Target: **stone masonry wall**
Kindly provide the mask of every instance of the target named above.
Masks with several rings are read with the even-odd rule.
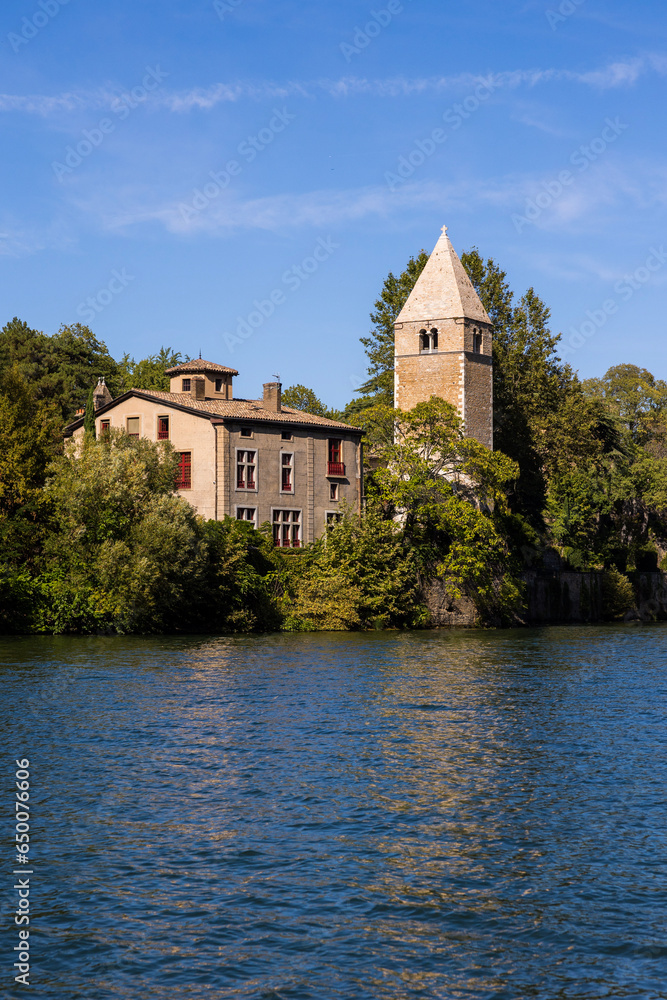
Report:
[[[466,355],[465,372],[465,412],[464,416],[466,434],[489,448],[493,448],[493,370],[489,358],[480,354]]]
[[[432,395],[442,398],[457,408],[461,412],[463,404],[463,355],[459,353],[443,354],[439,353],[396,358],[395,390],[395,406],[406,411],[411,410],[417,403],[429,400]]]

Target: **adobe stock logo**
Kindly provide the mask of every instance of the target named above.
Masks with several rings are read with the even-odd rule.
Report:
[[[252,310],[245,316],[238,316],[235,333],[224,332],[223,338],[229,351],[233,353],[236,347],[254,335],[275,312],[277,307],[284,305],[289,299],[282,287],[276,287],[263,299],[255,299]],[[341,246],[330,237],[319,239],[311,254],[284,271],[280,283],[292,293],[296,292],[332,255]]]
[[[556,30],[558,25],[566,21],[576,12],[578,7],[585,3],[585,0],[562,0],[557,10],[551,9],[545,12],[547,20],[551,27],[552,31]]]
[[[574,184],[577,176],[586,172],[630,126],[623,122],[617,116],[615,119],[607,118],[601,134],[585,145],[583,144],[570,155],[569,163],[577,169],[577,174],[568,169],[560,171],[558,175],[549,181],[543,181],[541,185],[542,189],[532,198],[526,200],[523,215],[512,213],[511,220],[517,233],[521,234],[526,226],[535,224],[542,214],[556,203],[570,186]]]
[[[123,292],[130,282],[135,281],[135,276],[127,274],[127,270],[124,266],[121,270],[115,269],[111,272],[111,278],[107,284],[93,295],[88,297],[77,306],[77,315],[85,322],[90,322],[112,302],[114,298]]]
[[[14,52],[18,53],[21,47],[33,39],[60,11],[61,7],[67,5],[71,0],[38,0],[39,9],[30,17],[24,17],[22,21],[21,34],[9,33],[7,37]]]
[[[368,47],[373,39],[379,36],[382,31],[392,22],[395,17],[403,12],[405,8],[401,0],[389,0],[388,6],[377,11],[371,11],[369,21],[362,27],[356,26],[352,44],[343,41],[339,47],[348,65],[354,56],[359,54]]]

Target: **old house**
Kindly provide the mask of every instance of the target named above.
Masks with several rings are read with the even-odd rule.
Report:
[[[363,461],[360,429],[282,405],[280,382],[265,383],[262,400],[235,399],[233,389],[234,369],[199,359],[169,369],[170,392],[133,389],[113,400],[107,387],[100,383],[94,393],[96,436],[113,427],[153,441],[170,441],[178,454],[178,490],[205,519],[218,519],[229,516],[255,524],[272,523],[275,543],[283,547],[300,547],[315,540],[337,515],[343,501],[358,509],[361,500]],[[80,438],[84,433],[82,416],[65,428],[66,437]]]
[[[487,447],[493,448],[492,324],[443,226],[442,235],[395,323],[395,406],[407,411],[433,395],[443,398],[457,408],[463,420],[466,435],[475,438]]]

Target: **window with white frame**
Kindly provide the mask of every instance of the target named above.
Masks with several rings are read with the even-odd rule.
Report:
[[[337,523],[342,519],[342,514],[337,511],[326,511],[326,523],[327,527],[331,527]]]
[[[339,501],[339,484],[331,482],[330,485],[330,501]]]
[[[290,548],[298,548],[302,545],[301,522],[301,510],[292,510],[274,509],[273,514],[273,534],[274,542],[277,547]]]
[[[281,492],[286,493],[294,493],[294,455],[291,453],[281,452]]]
[[[255,491],[257,487],[256,472],[257,468],[256,457],[256,451],[252,450],[237,450],[237,489],[242,490],[250,490]]]
[[[250,522],[256,527],[256,519],[257,509],[254,507],[237,507],[236,510],[237,520]]]

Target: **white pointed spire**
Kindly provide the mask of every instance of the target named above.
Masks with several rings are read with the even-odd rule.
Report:
[[[490,320],[447,234],[446,224],[435,248],[396,321],[397,323],[416,322],[432,322],[445,319],[464,318],[479,322],[490,324]]]

